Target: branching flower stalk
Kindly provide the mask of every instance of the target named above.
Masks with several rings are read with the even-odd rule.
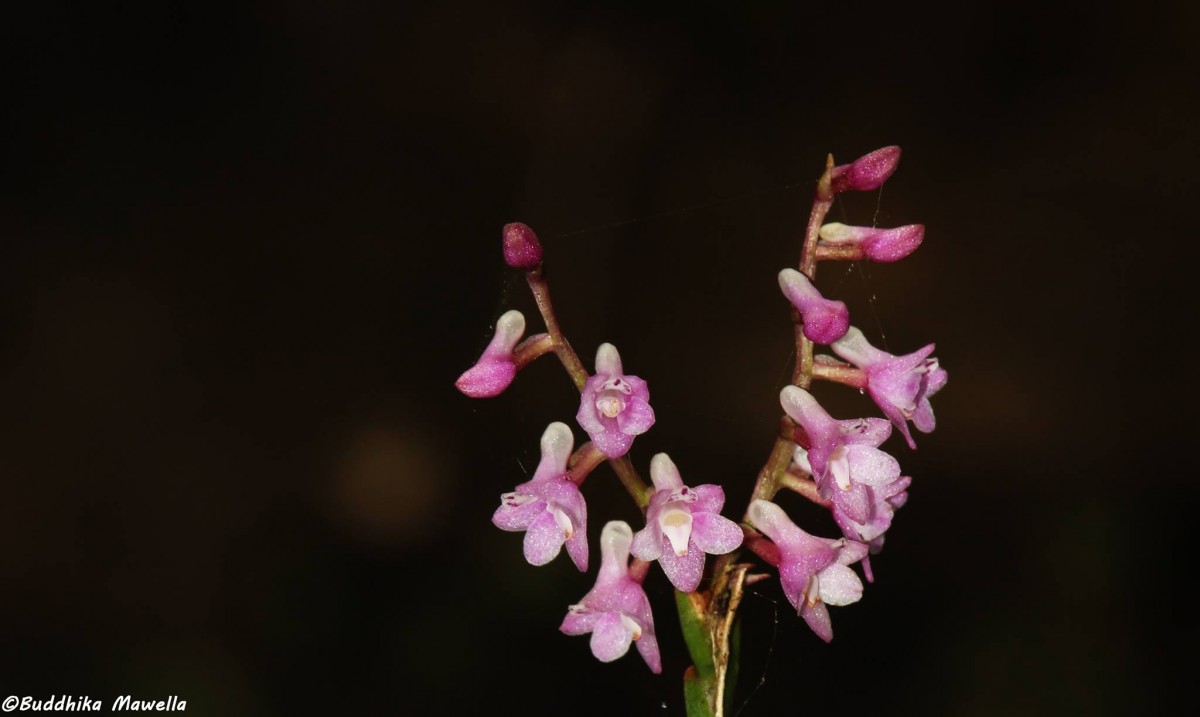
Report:
[[[911,478],[902,475],[898,461],[880,448],[895,426],[910,447],[916,448],[908,423],[927,433],[935,426],[930,399],[947,381],[929,346],[899,357],[873,347],[850,320],[846,304],[823,296],[814,283],[820,261],[897,261],[911,254],[925,238],[921,224],[884,229],[824,222],[839,192],[876,190],[895,172],[900,148],[887,146],[840,167],[829,157],[817,185],[796,269],[783,269],[778,276],[781,291],[792,307],[796,360],[790,384],[781,391],[779,433],[756,480],[740,525],[721,515],[725,490],[713,483],[689,485],[670,456],[660,452],[650,460],[651,486],[642,479],[627,456],[634,439],[652,428],[655,418],[646,381],[626,371],[614,344],[598,346],[592,374],[570,345],[555,314],[544,269],[542,245],[530,227],[516,222],[503,227],[502,240],[506,264],[524,272],[547,331],[524,339],[525,319],[519,311],[508,311],[497,320],[495,335],[477,362],[457,379],[456,388],[473,399],[499,396],[527,364],[553,351],[581,395],[576,421],[591,439],[574,451],[574,432],[565,422],[550,423],[541,439],[541,459],[533,477],[502,496],[492,522],[503,530],[524,532],[524,557],[533,565],[547,564],[565,548],[579,571],[588,571],[587,507],[580,487],[593,470],[606,461],[645,516],[646,526],[638,532],[622,521],[609,521],[600,533],[602,563],[594,585],[578,603],[570,606],[559,630],[569,635],[589,634],[592,653],[604,663],[624,656],[633,644],[653,673],[663,670],[655,625],[643,584],[655,561],[674,588],[683,638],[693,662],[684,675],[684,697],[688,715],[718,717],[728,709],[737,672],[737,613],[747,585],[770,577],[741,548],[776,570],[785,596],[820,639],[833,639],[829,607],[858,602],[864,586],[851,565],[859,564],[868,583],[874,580],[868,556],[879,552],[896,510],[904,504]],[[838,419],[829,415],[809,391],[817,379],[867,392],[887,418]],[[786,489],[830,511],[843,536],[831,540],[806,533],[772,500]],[[815,354],[816,345],[828,345],[836,357]]]

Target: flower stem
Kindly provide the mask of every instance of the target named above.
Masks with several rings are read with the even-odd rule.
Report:
[[[828,154],[825,169],[818,182],[799,260],[799,270],[811,280],[815,279],[817,260],[817,245],[820,229],[833,202],[834,195],[831,188],[831,172],[834,166],[833,156]],[[787,424],[776,439],[766,463],[760,471],[752,493],[751,500],[772,498],[778,490],[780,481],[790,464],[794,444],[791,438],[791,426]],[[804,336],[800,313],[793,308],[792,315],[794,326],[796,361],[792,377],[792,384],[806,389],[811,386],[814,373],[813,342]],[[790,419],[784,417],[783,421],[790,425]]]
[[[605,457],[593,443],[589,441],[576,451],[569,462],[570,468],[567,478],[577,485],[581,485],[594,468],[604,461]]]
[[[812,378],[839,383],[855,388],[865,388],[867,383],[865,374],[861,369],[851,366],[846,366],[823,363],[818,363],[813,367]]]
[[[830,507],[830,501],[821,498],[816,483],[809,478],[796,475],[789,471],[784,473],[780,480],[781,487],[789,489],[801,495],[812,502],[823,507]]]
[[[801,252],[798,270],[814,282],[817,264],[817,244],[821,227],[833,201],[833,194],[831,188],[831,172],[834,165],[832,155],[828,155],[825,170],[818,182]],[[813,368],[813,344],[803,333],[799,313],[794,310],[793,317],[797,359],[792,378],[792,384],[806,389],[811,385]]]
[[[794,444],[791,440],[779,435],[776,439],[766,463],[760,471],[749,503],[758,499],[769,500],[774,496],[778,489],[779,476],[785,473],[792,459]],[[749,521],[749,504],[743,517],[743,521]]]
[[[645,483],[633,466],[627,455],[617,459],[610,459],[608,462],[627,491],[635,501],[639,508],[644,510],[648,504],[650,497],[653,493],[653,489]]]
[[[541,266],[526,273],[526,278],[553,343],[555,353],[578,389],[582,391],[586,382],[588,374],[578,356],[573,350],[559,326],[550,297],[549,287],[544,275],[544,270]]]
[[[554,340],[549,334],[541,333],[529,337],[517,345],[514,349],[514,364],[519,371],[534,360],[549,352],[554,350]]]
[[[847,261],[859,261],[865,259],[865,253],[860,245],[852,244],[844,245],[821,245],[816,248],[815,256],[818,261],[836,260]]]

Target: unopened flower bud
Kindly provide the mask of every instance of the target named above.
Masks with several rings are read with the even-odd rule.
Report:
[[[899,162],[901,151],[900,147],[893,145],[876,150],[855,160],[850,164],[834,167],[831,173],[832,187],[833,192],[873,190],[881,186],[895,170]]]
[[[533,230],[525,224],[517,222],[504,225],[502,233],[504,257],[507,265],[513,268],[528,270],[536,268],[542,261],[543,249],[541,244]]]
[[[512,382],[517,372],[513,350],[524,333],[526,325],[524,317],[519,311],[511,310],[504,314],[497,320],[495,336],[484,351],[477,363],[465,372],[457,379],[456,386],[461,393],[473,398],[483,398],[496,396],[503,392]]]
[[[861,251],[861,257],[880,262],[895,262],[909,255],[919,247],[924,237],[924,226],[916,224],[887,229],[853,226],[835,222],[820,227],[820,239],[826,245],[842,246],[851,245],[857,246]]]
[[[811,341],[821,344],[828,344],[841,338],[849,328],[849,318],[847,306],[841,301],[825,299],[805,275],[791,268],[781,271],[778,278],[780,286],[784,294],[800,314],[803,325],[803,333]]]

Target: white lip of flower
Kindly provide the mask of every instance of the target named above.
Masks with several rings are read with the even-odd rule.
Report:
[[[804,591],[803,598],[809,607],[814,607],[821,602],[819,588],[819,576],[813,573]]]
[[[828,463],[829,469],[833,476],[838,486],[843,490],[849,490],[851,486],[850,468],[848,458],[848,448],[844,445],[839,445],[832,453],[829,458]]]
[[[840,444],[831,454],[827,462],[827,469],[832,474],[837,485],[843,490],[848,490],[852,487],[848,457],[848,447]],[[799,468],[812,475],[813,471],[807,457],[808,451],[798,446],[794,453],[794,460]]]
[[[563,532],[565,538],[570,539],[573,535],[574,531],[572,522],[565,512],[552,502],[547,502],[547,508],[551,513],[559,527]]]
[[[623,613],[620,613],[620,618],[623,625],[631,634],[633,642],[639,640],[642,635],[642,630],[639,624]]]
[[[820,595],[820,574],[825,570],[821,570],[812,575],[804,591],[803,596],[809,607],[814,607],[823,601]],[[846,543],[846,539],[842,538],[833,542],[830,547],[836,551],[840,550]],[[832,564],[836,565],[836,562]]]
[[[660,528],[668,539],[676,555],[680,557],[687,555],[692,528],[693,517],[690,511],[682,508],[668,506],[663,509],[658,518]]]

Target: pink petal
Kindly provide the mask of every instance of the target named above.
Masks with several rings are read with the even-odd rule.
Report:
[[[596,399],[601,385],[605,382],[606,378],[602,376],[593,376],[586,380],[585,386],[581,394],[581,403],[576,415],[576,419],[580,426],[591,436],[606,430],[606,426],[601,422],[600,417],[595,405]]]
[[[868,258],[877,262],[895,262],[906,257],[914,252],[922,243],[924,236],[924,225],[907,225],[900,227],[878,231],[869,238],[863,242],[863,248]]]
[[[586,531],[583,525],[579,525],[570,539],[566,540],[566,547],[568,554],[579,571],[583,572],[587,572],[589,557],[589,548],[587,540]]]
[[[630,550],[633,555],[641,560],[650,561],[657,560],[661,554],[664,536],[651,525],[635,534]]]
[[[554,503],[568,514],[575,526],[584,526],[586,522],[586,502],[578,486],[564,477],[561,476],[538,485],[540,495]]]
[[[715,513],[719,514],[723,508],[725,497],[723,490],[719,485],[711,484],[702,484],[688,489],[696,496],[696,500],[693,504],[693,512]]]
[[[466,396],[474,398],[491,398],[503,393],[515,378],[517,371],[514,363],[510,360],[485,357],[465,372],[457,379],[455,384],[457,389]]]
[[[812,568],[793,561],[782,563],[779,567],[779,575],[782,589],[791,604],[800,612],[805,604],[805,593],[812,575],[816,572]]]
[[[835,505],[852,520],[858,523],[866,523],[870,517],[870,504],[868,490],[865,485],[858,483],[853,483],[848,491],[835,487],[831,491]]]
[[[913,413],[912,420],[915,427],[922,432],[929,433],[935,430],[936,423],[932,407],[930,402],[927,398],[923,398],[918,402],[917,410]]]
[[[931,396],[944,387],[948,379],[948,374],[944,369],[939,368],[929,371],[927,377],[925,395],[927,397]]]
[[[898,508],[902,506],[906,499],[906,490],[911,484],[911,477],[903,476],[892,483],[876,490],[879,497],[886,500],[894,507]]]
[[[632,397],[628,401],[624,410],[616,418],[618,426],[621,432],[630,435],[639,435],[647,431],[655,423],[655,415],[653,410],[647,402],[637,397]]]
[[[691,538],[696,547],[705,553],[714,554],[724,554],[730,552],[740,546],[743,540],[743,532],[739,525],[724,517],[710,512],[693,512],[693,521]]]
[[[577,612],[573,610],[568,612],[559,628],[564,634],[574,636],[588,633],[592,631],[602,614],[590,611],[583,611]]]
[[[545,512],[546,504],[544,500],[530,500],[518,505],[502,504],[493,514],[492,521],[495,526],[506,531],[525,531],[533,521]]]
[[[827,643],[831,641],[833,636],[832,625],[829,613],[824,603],[819,602],[812,606],[805,604],[800,608],[800,614],[815,634]]]
[[[868,393],[883,413],[889,418],[892,423],[905,439],[910,448],[915,449],[916,446],[907,424],[907,420],[902,411],[896,406],[888,400],[887,396],[879,393],[869,384],[867,388]]]
[[[891,434],[892,428],[889,420],[878,418],[871,417],[839,421],[843,435],[843,443],[847,445],[868,445],[874,447],[881,445]]]
[[[849,565],[864,559],[868,554],[868,546],[860,542],[852,540],[846,540],[842,546],[838,551],[837,558],[837,562],[843,565]]]
[[[561,550],[565,537],[563,532],[551,512],[543,512],[530,526],[526,532],[523,545],[525,558],[531,564],[536,566],[545,565],[555,558]]]
[[[649,401],[649,393],[646,381],[635,375],[626,375],[622,377],[631,389],[631,396],[634,398],[639,398],[644,401]]]
[[[611,662],[625,655],[632,641],[632,635],[628,628],[621,619],[621,614],[617,612],[605,612],[594,625],[590,642],[591,649],[596,658],[603,662]]]
[[[605,430],[590,436],[597,449],[608,458],[618,458],[626,454],[633,443],[633,437],[616,430]]]
[[[864,557],[861,562],[867,582],[872,584],[874,581],[873,573],[869,557]]]
[[[677,556],[664,537],[664,541],[659,559],[659,563],[670,581],[677,589],[683,592],[693,592],[698,586],[702,576],[704,563],[705,551],[695,548],[694,543],[684,556]]]
[[[661,674],[662,670],[660,652],[656,637],[651,626],[644,628],[642,636],[637,642],[636,645],[639,652],[649,668],[655,674]]]

